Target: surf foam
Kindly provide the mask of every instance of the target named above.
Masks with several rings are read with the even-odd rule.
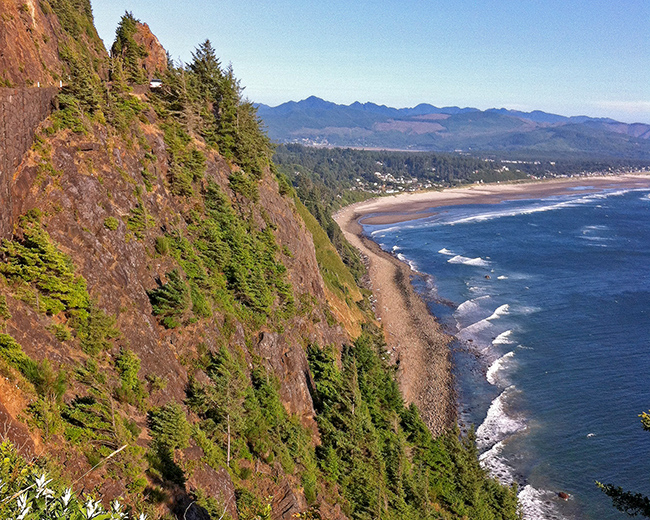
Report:
[[[509,313],[509,307],[508,303],[500,306],[496,309],[492,315],[487,318],[485,318],[489,321],[497,319],[500,317]]]
[[[489,408],[485,419],[476,431],[477,445],[479,449],[487,449],[517,432],[526,428],[525,422],[521,419],[516,418],[509,415],[506,410],[506,404],[508,397],[516,391],[513,384],[504,390],[491,404]]]
[[[512,344],[515,342],[510,339],[510,337],[512,334],[513,330],[506,330],[498,335],[492,342],[493,345]]]
[[[448,260],[447,262],[453,264],[462,264],[472,266],[485,267],[489,267],[490,263],[480,257],[474,258],[465,257],[461,255],[456,255]]]
[[[505,369],[510,360],[514,357],[514,351],[510,351],[492,363],[488,369],[486,374],[486,378],[491,385],[497,385],[499,378],[497,377],[499,372]]]

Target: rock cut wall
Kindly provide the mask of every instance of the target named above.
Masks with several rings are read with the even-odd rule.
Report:
[[[0,88],[0,238],[6,238],[11,231],[12,213],[11,186],[12,178],[23,156],[32,145],[35,132],[39,124],[48,117],[52,110],[54,99],[58,92],[58,88],[53,87],[45,88]]]

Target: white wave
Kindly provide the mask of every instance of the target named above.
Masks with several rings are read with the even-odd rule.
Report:
[[[487,318],[485,318],[489,321],[494,320],[500,317],[509,313],[509,304],[505,304],[500,306],[496,309],[492,315]]]
[[[420,272],[418,270],[417,264],[413,261],[409,259],[404,255],[401,253],[397,253],[397,258],[401,261],[408,264],[412,271],[416,272]]]
[[[455,253],[445,248],[443,248],[438,251],[439,255],[440,254],[451,256],[455,256]]]
[[[506,402],[508,398],[515,390],[514,384],[504,390],[491,404],[489,408],[485,419],[476,431],[477,445],[479,449],[486,449],[491,447],[515,433],[526,428],[525,422],[521,419],[510,416],[506,411]]]
[[[462,340],[474,339],[478,334],[488,328],[493,327],[493,326],[487,319],[483,319],[466,327],[460,329],[457,335],[458,338]]]
[[[524,520],[541,520],[560,519],[564,518],[559,512],[556,505],[552,501],[557,495],[549,490],[539,490],[529,485],[525,485],[518,495],[519,503],[522,511]]]
[[[402,249],[400,246],[394,245],[392,248],[392,250],[393,252],[398,251]]]
[[[493,385],[496,385],[498,381],[498,373],[505,368],[508,363],[514,356],[514,351],[512,351],[507,353],[492,363],[488,369],[486,374],[486,378],[489,383]]]
[[[479,257],[475,258],[470,258],[459,255],[456,255],[448,260],[447,263],[457,264],[461,264],[473,266],[485,267],[489,266],[489,262],[488,262],[483,259]]]
[[[521,305],[523,306],[516,306],[513,311],[517,314],[523,315],[527,315],[535,313],[540,311],[541,309],[540,307],[530,306],[525,306]]]
[[[502,275],[501,275],[496,278],[499,280],[504,280],[508,279],[508,276]]]
[[[458,332],[456,336],[461,340],[474,342],[475,347],[479,345],[486,347],[490,347],[491,342],[490,338],[495,336],[494,326],[492,322],[509,312],[509,304],[500,305],[491,315],[483,318],[487,313],[485,308],[479,304],[491,298],[488,294],[465,302],[459,306],[457,310],[454,314],[457,322]]]
[[[468,300],[459,305],[454,313],[458,319],[472,312],[477,311],[480,307],[479,301],[480,302],[490,298],[489,294],[480,297]]]
[[[562,520],[565,518],[560,513],[557,507],[557,494],[548,490],[539,490],[528,484],[520,488],[518,495],[518,500],[524,520]],[[490,475],[498,480],[504,485],[509,486],[516,480],[514,469],[509,465],[501,455],[504,447],[504,442],[500,441],[489,450],[480,455],[479,460],[481,465]]]
[[[483,453],[479,457],[479,461],[482,467],[493,477],[497,479],[504,485],[510,485],[514,480],[514,471],[512,467],[506,463],[504,459],[500,455],[504,446],[503,440],[494,445],[491,449]]]
[[[515,342],[510,339],[510,337],[512,334],[513,330],[506,330],[498,335],[492,342],[493,345],[508,344],[512,344]]]
[[[600,242],[608,241],[612,241],[613,239],[609,237],[593,236],[583,235],[578,238],[585,240]]]
[[[476,222],[481,222],[498,218],[530,214],[574,207],[578,205],[586,204],[609,197],[622,195],[632,190],[619,190],[615,191],[592,194],[576,198],[556,197],[545,199],[531,205],[521,206],[494,210],[479,214],[475,214],[458,218],[454,220],[443,222],[445,224],[451,225]]]

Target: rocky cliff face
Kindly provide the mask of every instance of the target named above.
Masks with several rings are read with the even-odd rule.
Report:
[[[43,85],[53,85],[62,76],[63,68],[58,55],[58,42],[62,31],[57,19],[45,14],[35,0],[1,0],[0,5],[0,11],[2,15],[0,19],[0,81],[4,82],[4,86],[18,86],[35,85],[39,82]]]
[[[111,410],[138,431],[133,459],[143,461],[140,450],[150,445],[147,411],[167,404],[185,402],[191,384],[211,384],[201,360],[224,349],[241,353],[246,371],[255,369],[275,378],[282,408],[319,442],[311,393],[312,382],[305,350],[307,344],[343,344],[349,339],[340,325],[328,324],[324,285],[317,264],[313,242],[290,196],[281,195],[274,177],[267,167],[256,182],[257,202],[250,202],[233,191],[231,178],[242,169],[197,137],[190,138],[195,152],[204,158],[204,175],[191,186],[196,195],[217,186],[253,234],[270,230],[277,261],[284,265],[296,311],[262,321],[235,301],[235,311],[214,307],[213,311],[184,321],[181,327],[166,327],[152,309],[151,292],[169,284],[171,272],[183,265],[183,257],[166,253],[161,245],[165,236],[189,236],[203,207],[203,198],[176,195],[170,185],[177,163],[164,125],[145,94],[124,94],[121,103],[137,106],[138,116],[120,130],[106,123],[104,114],[80,115],[68,107],[47,119],[56,89],[3,89],[0,93],[0,120],[3,130],[0,231],[2,235],[0,289],[0,357],[16,342],[28,358],[67,373],[68,384],[54,417],[46,413],[33,420],[35,407],[47,401],[39,394],[38,383],[28,384],[5,357],[0,368],[14,384],[0,384],[0,420],[5,424],[4,435],[32,455],[48,453],[63,464],[70,476],[82,475],[93,463],[91,454],[73,440],[79,420],[64,417],[85,399],[109,403]],[[0,68],[9,82],[23,85],[32,77],[46,82],[63,73],[67,66],[55,57],[55,48],[66,35],[55,13],[44,14],[43,6],[5,2],[4,28],[29,34],[15,45],[4,45]],[[106,325],[99,354],[85,347],[77,310],[48,307],[52,293],[19,266],[26,261],[23,248],[36,255],[41,275],[51,269],[70,272],[86,287],[89,301]],[[198,493],[219,498],[236,519],[235,488],[227,470],[206,462],[210,455],[193,440],[174,459],[186,469],[184,482],[166,493],[165,507],[182,511]],[[270,457],[249,470],[260,476],[250,486],[273,497],[273,517],[286,519],[308,507],[300,479]],[[95,488],[106,498],[129,494],[131,484],[120,468],[101,468],[85,478],[86,489]],[[139,24],[135,40],[148,51],[142,65],[150,76],[167,68],[165,52],[145,24]],[[100,390],[125,381],[121,361],[128,350],[138,361],[141,398],[124,397],[115,386],[109,395]],[[78,375],[90,366],[106,373],[92,384]],[[331,518],[342,518],[340,510],[319,499]],[[156,486],[156,479],[149,474],[146,486]],[[59,412],[67,423],[60,427]],[[189,422],[198,419],[188,411]],[[60,260],[68,267],[52,265]],[[134,462],[124,461],[126,469]]]
[[[135,42],[145,51],[146,55],[142,61],[142,66],[146,72],[148,79],[150,80],[167,70],[167,57],[166,52],[156,36],[152,33],[149,27],[146,23],[138,23],[136,32],[134,35]]]
[[[86,57],[94,61],[96,70],[103,70],[106,74],[106,53],[93,24],[92,12],[89,1],[83,0],[74,5],[64,0],[0,0],[0,86],[11,87],[38,86],[58,86],[60,82],[67,83],[71,65],[70,57],[80,48]]]

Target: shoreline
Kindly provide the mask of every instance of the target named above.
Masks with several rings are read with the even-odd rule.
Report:
[[[448,188],[438,191],[424,191],[412,193],[402,193],[386,197],[377,197],[353,204],[338,211],[333,217],[336,221],[339,214],[353,210],[357,215],[357,219],[364,218],[363,223],[369,225],[380,225],[398,223],[427,217],[435,214],[434,208],[454,205],[477,204],[493,204],[508,200],[518,200],[565,195],[577,189],[586,194],[609,189],[629,189],[650,187],[650,174],[624,174],[626,175],[590,176],[506,183],[476,184],[453,188]]]
[[[476,185],[433,192],[423,192],[371,199],[344,207],[333,215],[348,241],[368,260],[368,272],[376,305],[376,315],[382,323],[387,344],[398,360],[398,381],[406,403],[416,403],[424,421],[435,436],[456,424],[457,410],[449,345],[453,337],[444,331],[422,297],[412,288],[411,279],[420,275],[393,255],[381,249],[378,244],[364,235],[361,223],[378,225],[391,224],[422,218],[436,214],[430,208],[469,204],[493,204],[508,200],[542,198],[572,193],[577,189],[586,194],[609,189],[650,188],[650,175],[583,177],[512,184],[498,184]]]

